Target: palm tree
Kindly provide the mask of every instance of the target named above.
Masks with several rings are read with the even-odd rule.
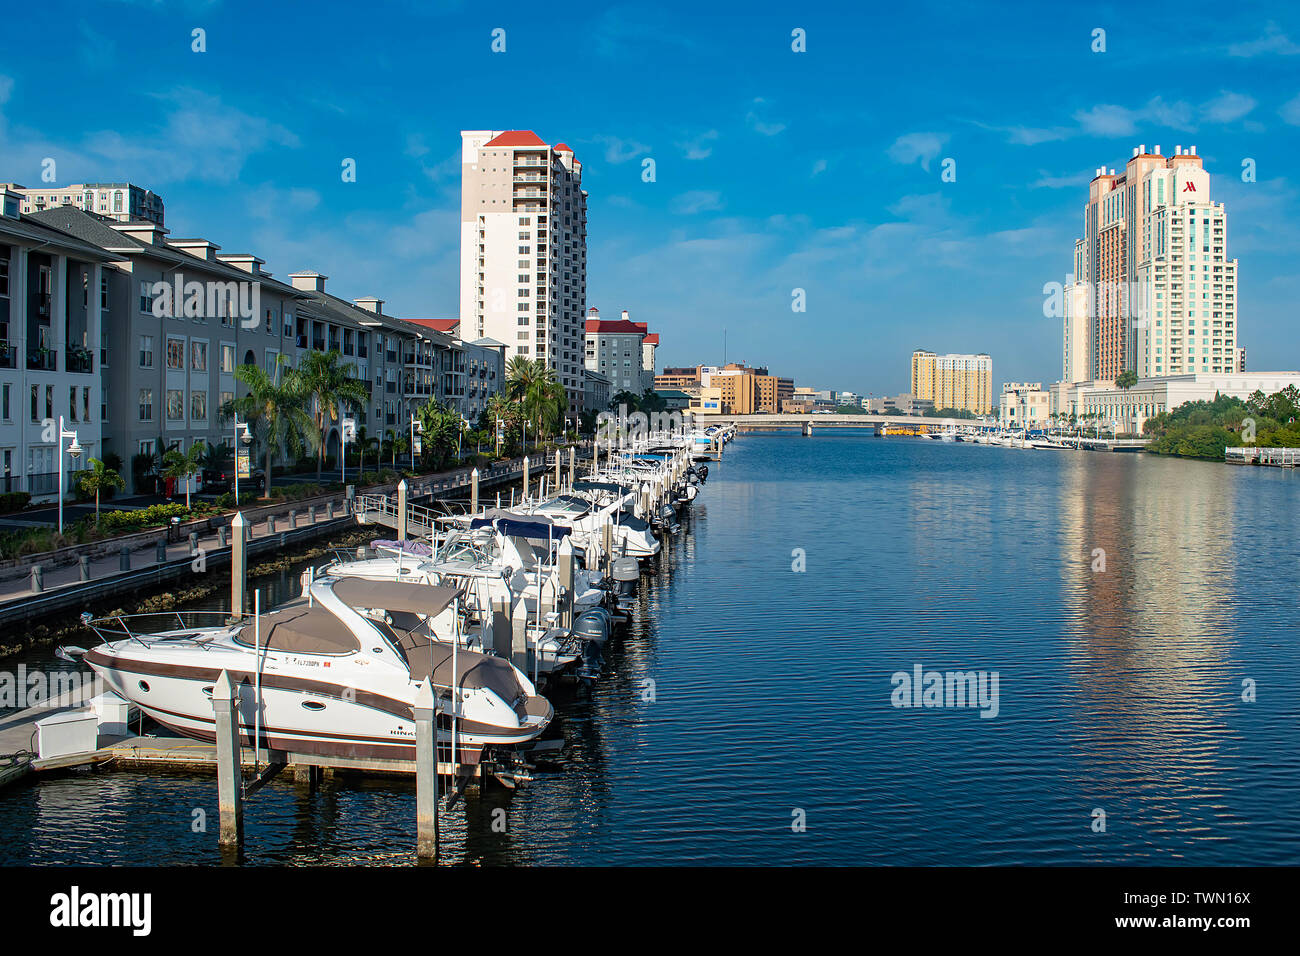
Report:
[[[168,449],[163,456],[163,477],[172,479],[173,481],[188,477],[201,469],[208,443],[198,439],[190,448],[188,452],[184,452],[177,448]],[[189,492],[187,483],[187,507],[189,502]]]
[[[358,475],[364,471],[364,457],[367,451],[374,450],[376,459],[376,468],[379,464],[379,449],[380,443],[379,439],[369,435],[365,426],[360,426],[357,430],[354,442],[358,450]]]
[[[222,407],[223,415],[236,413],[256,431],[265,448],[265,478],[263,497],[270,497],[273,458],[277,451],[296,459],[312,446],[316,433],[314,421],[305,408],[310,398],[299,375],[290,368],[281,376],[281,368],[289,363],[286,356],[278,355],[274,375],[255,365],[244,365],[235,370],[234,377],[248,388],[248,393],[225,403]]]
[[[95,520],[98,525],[100,510],[100,494],[103,489],[125,490],[126,482],[117,471],[107,467],[102,460],[91,458],[87,461],[91,468],[79,472],[78,483],[82,491],[88,494],[93,493],[95,498]]]
[[[516,412],[517,408],[504,393],[498,392],[491,395],[485,406],[485,414],[490,424],[495,453],[499,455],[500,449],[497,440],[497,428],[498,422],[503,423],[507,429]]]
[[[535,366],[533,378],[529,385],[525,398],[525,404],[530,418],[536,426],[536,433],[539,438],[552,431],[558,423],[565,393],[557,378],[553,369],[542,367],[539,361]]]
[[[326,424],[338,421],[348,406],[365,406],[369,399],[369,391],[356,377],[356,366],[350,363],[346,365],[340,364],[340,353],[333,349],[327,352],[308,352],[301,361],[297,371],[302,387],[311,398],[318,445],[317,480],[321,479],[325,450]]]

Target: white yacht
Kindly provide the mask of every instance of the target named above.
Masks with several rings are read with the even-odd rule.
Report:
[[[240,734],[247,745],[257,733],[263,747],[293,753],[412,760],[415,737],[413,705],[417,689],[429,678],[440,704],[439,742],[467,749],[520,745],[538,737],[552,721],[553,709],[524,673],[504,659],[462,649],[455,640],[438,640],[431,626],[449,608],[454,613],[462,595],[455,588],[327,576],[312,583],[304,600],[238,623],[221,623],[217,611],[209,614],[209,626],[189,626],[179,614],[118,616],[86,622],[105,642],[85,652],[84,660],[119,694],[158,722],[184,735],[214,740],[213,686],[224,669],[238,688]],[[169,618],[172,627],[150,629]]]

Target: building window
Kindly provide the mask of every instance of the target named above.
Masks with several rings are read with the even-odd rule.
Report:
[[[153,394],[152,389],[140,389],[138,396],[139,420],[143,422],[152,421],[153,417]]]
[[[141,279],[139,286],[140,291],[139,298],[139,308],[142,313],[152,314],[153,308],[153,283]]]
[[[184,421],[184,396],[182,390],[177,389],[166,391],[166,412],[168,421]]]
[[[207,371],[207,343],[199,341],[192,341],[191,346],[191,368],[195,371]]]
[[[182,370],[185,366],[185,343],[184,339],[169,338],[167,341],[167,369]]]
[[[153,344],[153,337],[148,335],[141,335],[140,340],[139,363],[141,368],[152,368],[154,364]]]
[[[207,396],[206,392],[202,391],[193,391],[191,394],[191,403],[190,416],[192,424],[199,423],[207,424],[207,406],[206,402]]]
[[[100,416],[101,422],[107,423],[109,419],[108,417],[109,413],[108,392],[107,386],[101,386],[101,400]]]

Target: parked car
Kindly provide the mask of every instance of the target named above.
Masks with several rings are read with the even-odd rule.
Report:
[[[217,469],[205,468],[202,472],[202,492],[219,492],[233,491],[235,470],[233,460]],[[265,491],[265,471],[259,468],[253,470],[250,477],[241,478],[241,493],[248,490]]]

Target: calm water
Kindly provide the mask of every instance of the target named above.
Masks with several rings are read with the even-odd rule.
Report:
[[[1300,864],[1300,743],[1297,739],[1300,474],[1138,456],[1034,451],[824,434],[742,436],[714,467],[692,517],[643,589],[641,604],[591,696],[558,696],[566,750],[519,792],[469,796],[448,818],[443,830],[450,859],[477,863]],[[114,773],[72,775],[0,795],[0,862],[212,863],[218,860],[214,835],[190,832],[193,808],[215,813],[214,778]],[[253,798],[246,818],[250,863],[413,862],[414,789],[403,782],[347,781],[307,794],[278,781]],[[892,674],[918,664],[929,670],[985,670],[999,674],[999,713],[989,720],[972,710],[891,707]],[[506,809],[507,833],[492,832],[495,808]],[[1245,679],[1256,681],[1258,700],[1241,701]],[[1095,808],[1106,813],[1106,833],[1091,831]],[[791,571],[795,548],[806,553],[806,572]],[[1105,551],[1105,571],[1093,571],[1096,548]],[[801,812],[807,832],[791,832]]]

